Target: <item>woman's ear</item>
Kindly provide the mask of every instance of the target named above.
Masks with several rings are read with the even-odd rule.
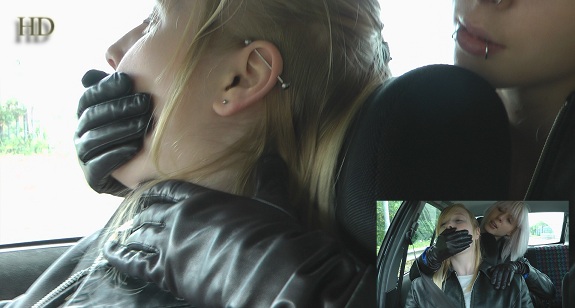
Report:
[[[246,41],[246,46],[240,50],[231,54],[229,61],[230,69],[228,73],[221,84],[222,99],[218,102],[214,102],[213,108],[216,113],[221,116],[230,116],[258,103],[271,91],[275,88],[278,82],[278,77],[281,73],[283,68],[283,60],[279,51],[275,45],[266,41]]]

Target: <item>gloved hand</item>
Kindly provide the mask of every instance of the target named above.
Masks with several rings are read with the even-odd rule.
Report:
[[[514,274],[521,274],[521,275],[529,273],[529,267],[526,263],[519,261],[510,261],[491,267],[488,271],[491,276],[491,282],[493,286],[497,289],[504,289],[511,284],[512,279]]]
[[[153,105],[149,94],[143,93],[132,93],[133,83],[128,74],[116,72],[108,76],[105,72],[94,70],[89,70],[82,79],[82,83],[87,89],[80,98],[77,113],[79,120],[74,137],[75,148],[85,177],[90,187],[99,193],[105,193],[122,196],[127,192],[127,188],[111,176],[113,171],[136,155],[142,147],[146,133],[151,130]]]
[[[375,306],[375,273],[357,262],[341,248],[335,240],[323,232],[305,230],[288,211],[269,202],[224,193],[197,186],[191,183],[176,181],[168,181],[157,185],[143,195],[145,209],[133,219],[131,233],[123,245],[113,240],[105,244],[103,252],[105,258],[119,271],[155,284],[164,289],[198,307],[264,307],[289,306],[306,307],[343,306],[351,297],[352,293],[367,289],[367,296],[360,296],[366,303],[357,305],[365,307]],[[255,196],[269,195],[261,192]],[[266,167],[261,169],[270,172]]]
[[[470,247],[472,241],[472,237],[467,230],[460,230],[458,231],[454,228],[447,228],[437,238],[435,245],[430,246],[426,253],[427,266],[434,271],[437,271],[440,267],[443,261],[452,256]]]

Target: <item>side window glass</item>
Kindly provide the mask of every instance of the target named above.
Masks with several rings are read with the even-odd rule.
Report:
[[[377,201],[377,243],[376,252],[378,252],[381,244],[385,237],[386,233],[390,226],[390,224],[402,203],[404,201]]]
[[[437,220],[440,214],[440,210],[434,206],[428,203],[426,203],[418,220],[418,227],[416,232],[412,239],[413,245],[410,245],[407,254],[407,258],[404,270],[405,273],[409,272],[410,268],[417,257],[430,245],[435,233],[435,228]]]
[[[564,212],[536,212],[534,213],[529,213],[530,234],[529,241],[529,245],[538,245],[559,243],[561,240],[561,236],[563,232],[564,220]]]

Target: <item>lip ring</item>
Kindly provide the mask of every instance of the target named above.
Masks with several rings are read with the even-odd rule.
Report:
[[[498,53],[504,49],[504,46],[498,43],[494,42],[490,35],[489,35],[484,31],[480,29],[472,27],[467,27],[463,22],[457,22],[458,26],[453,36],[458,47],[465,52],[476,57],[484,58],[486,54],[486,50],[489,50],[489,55],[490,57]]]

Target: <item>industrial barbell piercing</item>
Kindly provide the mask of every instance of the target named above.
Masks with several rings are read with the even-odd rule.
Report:
[[[290,85],[291,84],[286,82],[278,75],[276,78],[281,84],[282,89],[288,89]],[[267,61],[260,53],[257,49],[254,49],[254,50],[258,56],[265,64],[271,71],[272,68],[271,66]],[[244,42],[245,46],[249,45],[252,41],[248,39],[247,38]]]

